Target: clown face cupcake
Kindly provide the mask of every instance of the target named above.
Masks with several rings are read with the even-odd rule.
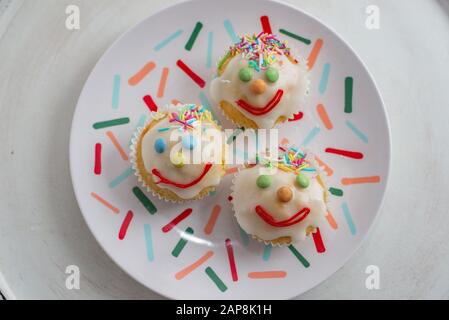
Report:
[[[192,104],[169,106],[164,112],[152,113],[152,118],[144,127],[137,130],[132,141],[131,152],[131,159],[135,173],[143,185],[149,191],[160,198],[174,202],[200,199],[212,192],[219,183],[224,173],[224,165],[222,145],[219,139],[211,139],[220,129],[213,119],[209,111],[202,107]],[[206,148],[215,152],[205,152]]]
[[[304,239],[308,235],[315,230],[319,223],[327,213],[327,202],[328,196],[327,189],[321,176],[317,170],[311,155],[304,155],[294,148],[282,149],[279,158],[274,161],[267,159],[261,161],[257,165],[240,170],[235,176],[233,183],[232,202],[237,220],[241,227],[254,238],[267,244],[276,245],[287,245]]]
[[[308,69],[303,59],[297,60],[292,56],[288,47],[273,35],[261,33],[257,36],[243,36],[241,41],[232,46],[218,64],[217,77],[212,81],[210,89],[212,98],[219,104],[226,116],[238,125],[247,128],[272,128],[276,125],[285,121],[303,108],[306,97],[308,95],[309,79]]]

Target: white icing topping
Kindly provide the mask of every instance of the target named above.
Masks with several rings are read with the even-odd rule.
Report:
[[[234,207],[236,217],[240,225],[246,232],[259,238],[267,241],[286,236],[290,236],[293,242],[300,240],[304,240],[306,236],[306,230],[308,226],[316,227],[326,214],[327,209],[323,194],[325,194],[323,188],[316,178],[316,175],[308,172],[301,172],[310,178],[310,185],[306,188],[302,188],[297,185],[295,178],[295,174],[278,169],[275,174],[271,175],[271,184],[268,188],[262,189],[257,186],[256,181],[259,176],[259,165],[248,169],[243,169],[237,173],[234,179],[233,192],[233,198],[232,202]],[[269,224],[256,214],[255,207],[261,205],[277,221],[285,220],[298,213],[301,209],[306,207],[310,209],[310,212],[305,219],[298,223],[287,227],[276,227]],[[293,195],[291,200],[287,202],[282,202],[278,200],[277,193],[278,188],[285,187],[289,187]]]
[[[285,55],[279,55],[272,66],[278,69],[279,73],[279,77],[277,81],[273,83],[266,81],[264,69],[258,72],[254,70],[252,81],[244,82],[239,79],[239,70],[243,67],[248,67],[248,61],[241,55],[237,55],[230,60],[225,69],[222,75],[214,79],[211,83],[210,90],[212,98],[218,103],[224,100],[230,103],[247,117],[255,122],[259,128],[272,128],[275,124],[276,120],[282,115],[289,119],[293,114],[302,110],[304,106],[304,101],[308,91],[309,82],[307,66],[303,60],[294,65]],[[236,100],[243,99],[247,102],[256,107],[265,107],[270,100],[274,97],[279,88],[284,91],[282,99],[274,109],[263,115],[253,115],[236,104]],[[267,83],[267,88],[263,94],[254,94],[250,88],[251,82],[255,79],[262,79]]]
[[[176,141],[170,141],[170,136],[173,130],[179,129],[172,129],[176,124],[170,123],[168,117],[165,117],[150,129],[146,133],[142,140],[142,156],[145,168],[150,174],[155,167],[165,178],[181,184],[187,184],[200,177],[205,167],[205,163],[195,164],[185,164],[182,168],[178,168],[170,161],[170,153],[175,146],[182,147],[183,152],[188,155],[189,151],[181,144],[181,138]],[[196,184],[187,188],[182,188],[167,184],[162,183],[157,185],[162,188],[171,190],[183,199],[190,199],[198,195],[200,191],[207,187],[218,185],[221,179],[222,173],[222,164],[213,164],[213,165],[206,175]],[[155,151],[155,141],[160,138],[167,144],[165,150],[162,154]],[[200,130],[216,129],[212,123],[204,119],[201,126],[194,130]],[[203,151],[207,144],[211,142],[204,133],[201,137],[201,143],[198,142],[197,147]],[[158,131],[159,128],[171,128],[170,130],[161,132]],[[157,183],[160,179],[152,174],[153,181]]]

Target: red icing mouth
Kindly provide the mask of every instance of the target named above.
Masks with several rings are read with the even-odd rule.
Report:
[[[262,115],[267,113],[274,109],[280,101],[283,95],[283,91],[282,89],[278,89],[275,95],[263,108],[257,107],[254,106],[250,104],[242,99],[237,100],[236,103],[238,105],[245,110],[250,113],[254,115]]]
[[[183,184],[175,182],[169,179],[164,177],[156,168],[152,169],[152,173],[160,179],[161,180],[155,183],[158,184],[167,184],[175,186],[179,188],[188,188],[200,182],[202,179],[209,171],[212,167],[212,163],[207,163],[204,168],[203,171],[199,177],[192,181],[186,184]]]
[[[310,212],[310,209],[306,207],[302,209],[294,215],[288,219],[280,221],[276,221],[273,216],[266,211],[261,205],[257,205],[255,208],[256,213],[267,223],[275,227],[285,227],[290,226],[296,224],[300,222],[306,218]]]

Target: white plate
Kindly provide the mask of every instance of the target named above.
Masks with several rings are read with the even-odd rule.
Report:
[[[370,74],[351,48],[330,29],[314,18],[291,6],[269,1],[221,1],[199,0],[175,5],[148,18],[123,35],[103,56],[93,70],[82,91],[73,120],[70,145],[70,164],[74,190],[85,220],[98,241],[111,258],[136,280],[159,293],[172,298],[211,299],[281,299],[294,297],[320,283],[342,266],[360,245],[379,211],[388,178],[390,158],[390,139],[388,122],[382,100]],[[231,43],[232,29],[238,34],[261,32],[261,16],[267,15],[272,30],[311,61],[312,52],[318,51],[312,70],[311,96],[303,119],[289,122],[280,128],[280,137],[298,145],[307,143],[334,172],[327,178],[332,187],[343,191],[343,196],[332,196],[330,210],[338,228],[324,221],[320,228],[326,251],[319,253],[312,238],[294,246],[307,262],[296,257],[289,248],[267,248],[243,234],[235,222],[228,199],[231,175],[225,177],[216,194],[201,201],[178,205],[163,202],[150,195],[146,195],[157,208],[157,214],[150,215],[131,190],[139,183],[129,170],[131,164],[123,158],[107,133],[112,133],[127,154],[131,135],[138,124],[149,111],[142,98],[150,94],[158,106],[168,103],[173,99],[197,103],[204,102],[203,94],[208,100],[208,85],[214,74],[214,67],[218,58]],[[202,90],[176,66],[177,59],[182,60],[206,81],[206,87]],[[157,66],[135,86],[129,85],[127,80],[151,60]],[[168,233],[161,232],[163,227],[188,207],[194,212]],[[345,112],[345,80],[348,76],[353,79],[352,112]],[[174,258],[172,251],[188,226],[195,230],[178,256]],[[358,160],[325,152],[326,147],[361,152],[364,158]],[[212,256],[179,281],[175,276],[180,271],[212,251]],[[92,124],[118,118],[129,118],[129,123],[95,130]],[[238,279],[232,277],[225,240],[231,239]],[[212,232],[206,235],[205,227],[216,204],[222,208]],[[280,278],[256,279],[249,277],[250,272],[282,271]],[[157,97],[161,74],[164,67],[170,69],[163,97]],[[343,184],[342,178],[373,177],[376,183]],[[191,50],[184,49],[198,21],[203,25]],[[101,174],[94,174],[96,144],[101,144]],[[316,109],[319,104],[323,105],[332,124],[331,130],[320,118]],[[280,33],[281,28],[312,41],[310,45]],[[233,128],[216,108],[212,107],[224,127]],[[205,270],[214,272],[225,286],[217,285]],[[113,210],[92,196],[93,192],[118,209]],[[134,214],[125,232],[125,226],[130,209]],[[328,82],[323,75],[328,67]],[[119,239],[121,228],[123,239]]]

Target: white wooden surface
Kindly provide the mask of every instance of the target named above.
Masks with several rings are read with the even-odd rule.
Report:
[[[99,247],[83,221],[73,194],[68,167],[68,148],[71,119],[78,96],[85,80],[97,60],[111,43],[126,29],[160,8],[176,1],[122,0],[0,0],[0,289],[7,298],[92,299],[152,299],[161,297],[134,281],[115,265]],[[342,35],[364,60],[377,82],[387,106],[392,128],[393,146],[392,174],[381,216],[368,239],[347,265],[325,282],[300,297],[314,299],[365,298],[449,298],[449,197],[445,194],[449,188],[449,149],[446,145],[449,134],[448,120],[449,116],[449,7],[446,0],[395,0],[346,0],[342,1],[288,0],[322,20]],[[81,8],[81,31],[68,31],[65,27],[65,7],[74,3]],[[65,289],[65,267],[72,264],[79,266],[81,273],[81,290]],[[380,7],[381,30],[365,29],[365,7],[371,3]],[[364,269],[371,264],[379,266],[381,273],[381,289],[366,290]]]

